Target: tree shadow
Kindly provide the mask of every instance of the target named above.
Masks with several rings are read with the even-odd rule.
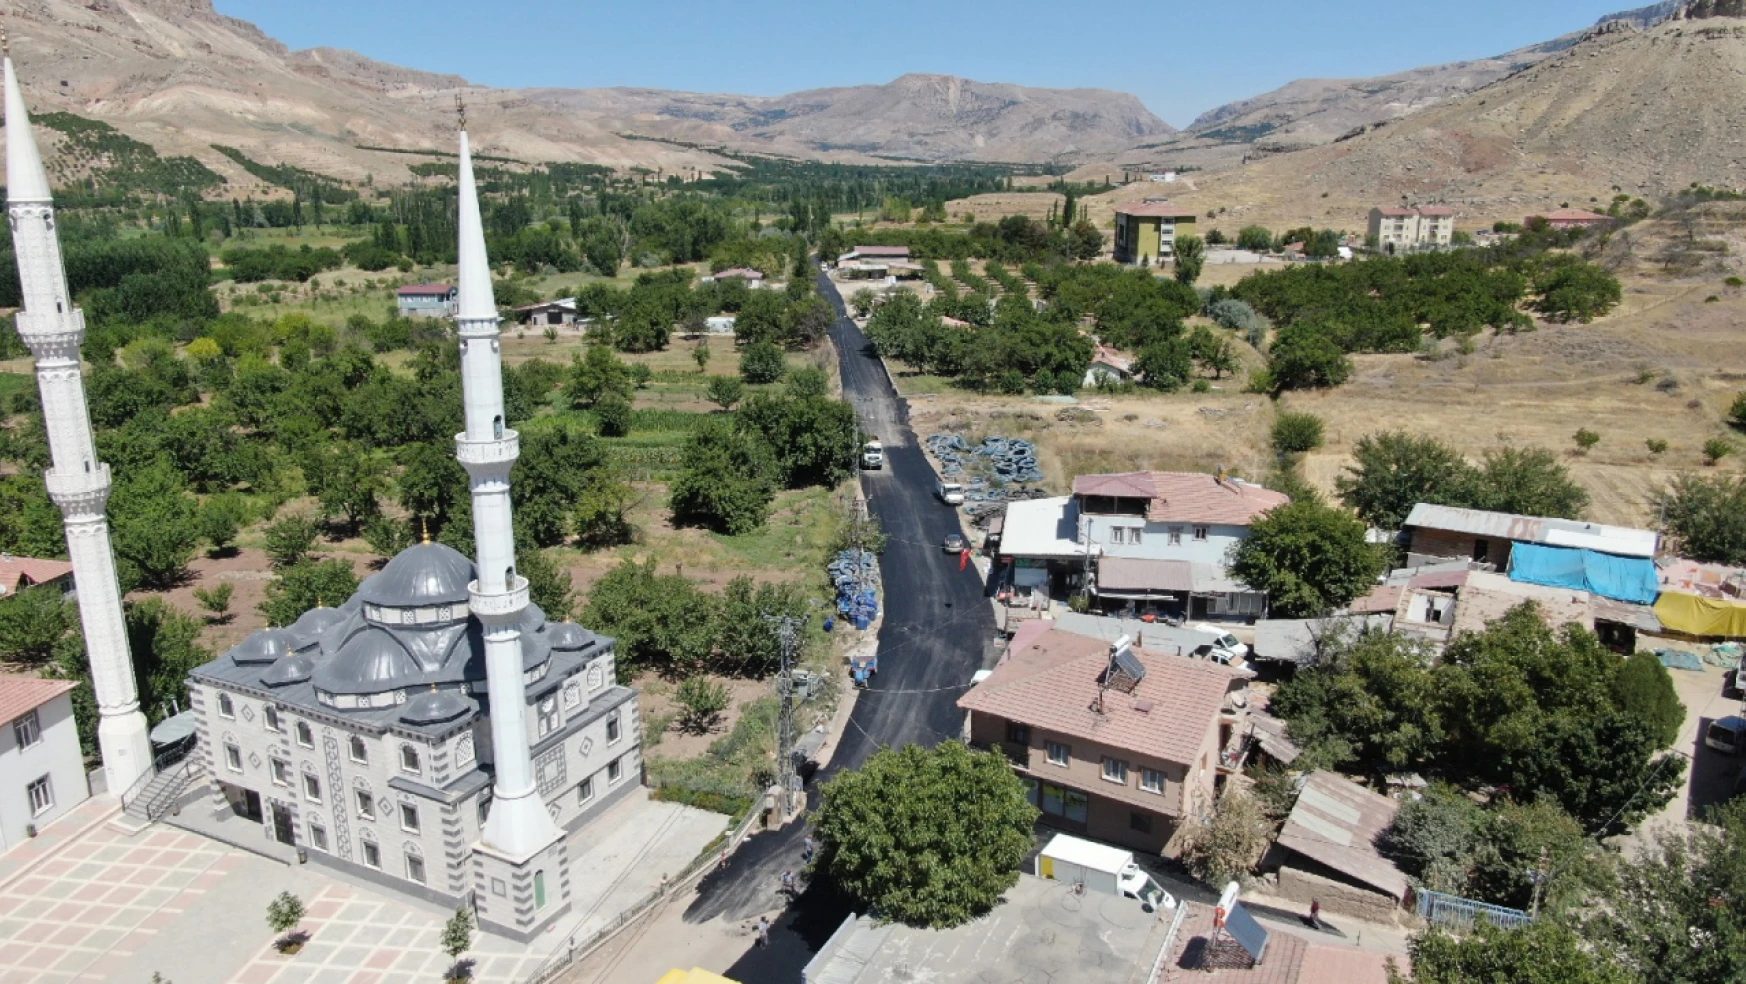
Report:
[[[475,959],[470,957],[457,960],[447,971],[445,979],[446,984],[459,984],[472,980],[476,963]]]
[[[277,939],[274,944],[275,950],[284,955],[294,955],[304,947],[311,937],[309,932],[301,929],[297,929]]]

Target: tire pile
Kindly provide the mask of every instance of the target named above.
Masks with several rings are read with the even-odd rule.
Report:
[[[870,551],[844,550],[826,567],[837,590],[837,607],[840,614],[851,621],[857,629],[866,630],[878,613],[877,591],[880,579],[877,557]]]

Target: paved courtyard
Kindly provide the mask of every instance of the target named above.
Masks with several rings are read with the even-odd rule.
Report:
[[[44,831],[51,844],[0,866],[0,982],[148,982],[155,971],[174,984],[412,984],[440,980],[448,959],[437,949],[441,928],[450,914],[314,866],[291,865],[160,824],[131,835],[100,821],[115,807],[107,797],[84,805]],[[726,817],[646,798],[638,793],[592,824],[572,844],[577,858],[573,910],[555,928],[526,945],[479,933],[469,957],[480,984],[518,983],[573,936],[585,936],[687,863],[726,826]],[[267,901],[286,889],[303,899],[309,912],[301,927],[311,938],[300,953],[288,957],[275,952],[265,918]]]

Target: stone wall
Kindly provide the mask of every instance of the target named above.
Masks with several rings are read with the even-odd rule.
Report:
[[[1345,915],[1373,922],[1400,924],[1406,913],[1387,895],[1323,877],[1291,866],[1279,868],[1275,895],[1302,904],[1306,910],[1313,899],[1320,899],[1322,913]]]

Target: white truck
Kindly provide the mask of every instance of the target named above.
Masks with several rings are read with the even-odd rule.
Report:
[[[861,468],[869,470],[882,470],[884,462],[884,449],[878,438],[874,437],[866,440],[861,453]]]
[[[1240,668],[1244,666],[1250,648],[1224,629],[1207,623],[1194,624],[1190,629],[1202,641],[1195,651],[1195,655],[1211,659],[1222,664]]]
[[[952,506],[961,506],[965,500],[965,490],[961,484],[940,479],[936,483],[936,494],[942,503]]]
[[[1057,881],[1114,896],[1139,900],[1147,911],[1176,907],[1175,899],[1137,865],[1131,851],[1082,839],[1066,834],[1056,834],[1038,855],[1035,864],[1035,874],[1040,878]]]

